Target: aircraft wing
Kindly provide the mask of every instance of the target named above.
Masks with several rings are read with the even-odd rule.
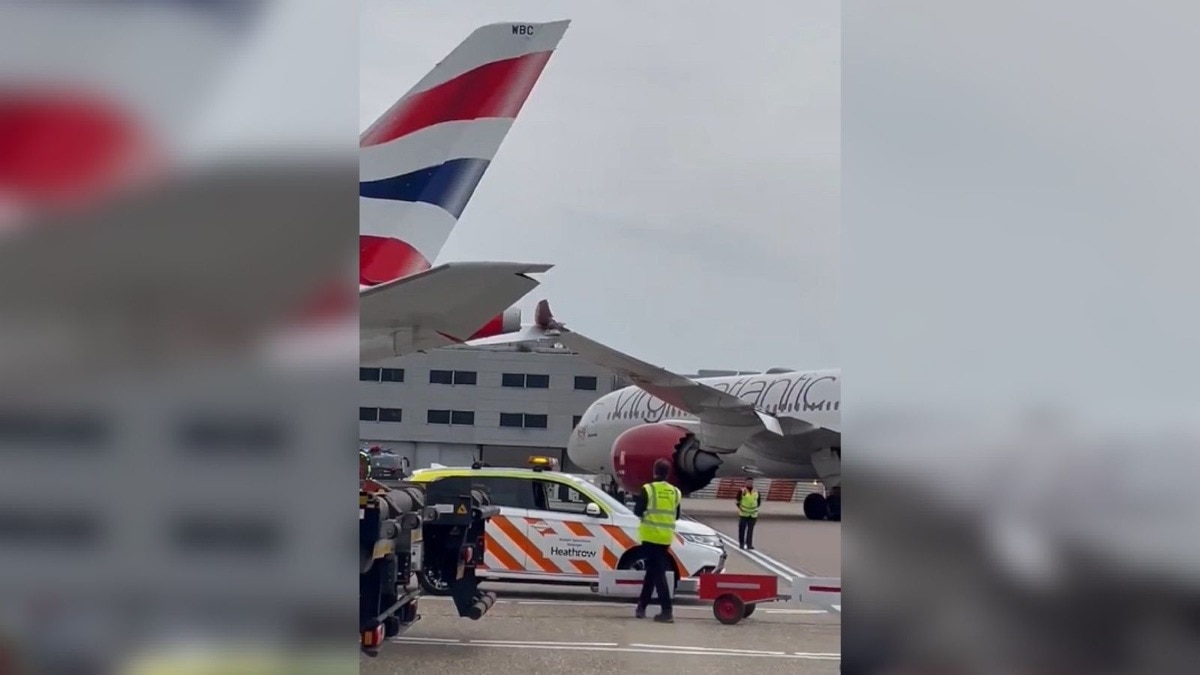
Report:
[[[776,418],[760,411],[736,396],[625,354],[578,333],[564,330],[556,339],[585,358],[612,371],[625,378],[635,385],[669,404],[709,422],[723,426],[748,427],[760,427],[782,436],[782,431]]]
[[[780,436],[784,435],[779,419],[758,409],[735,395],[640,360],[568,329],[553,319],[546,301],[542,301],[535,312],[536,324],[516,332],[468,342],[472,345],[501,344],[552,338],[587,359],[626,378],[633,384],[671,405],[699,418],[704,425],[723,428],[719,433],[715,428],[710,433],[722,439],[714,443],[715,447],[734,449],[749,436],[764,430]],[[796,429],[791,425],[790,432],[818,429],[817,425],[810,425],[808,429]]]
[[[387,357],[442,346],[463,343],[489,321],[521,299],[541,282],[529,275],[548,271],[553,265],[498,262],[452,262],[381,285],[362,290],[359,297],[360,330],[365,341],[371,336],[385,335],[392,338]]]

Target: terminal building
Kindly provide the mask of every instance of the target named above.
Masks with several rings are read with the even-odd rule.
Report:
[[[413,470],[436,463],[461,466],[479,460],[495,466],[525,466],[530,455],[544,455],[557,459],[564,471],[579,471],[569,464],[565,451],[568,438],[588,406],[604,394],[627,385],[620,378],[561,347],[550,345],[531,347],[446,348],[397,358],[360,368],[360,440],[364,446],[378,445],[408,459]]]
[[[532,347],[445,348],[422,354],[408,355],[360,368],[360,407],[359,438],[363,446],[379,446],[407,458],[411,469],[427,467],[434,463],[459,467],[479,460],[494,466],[525,466],[532,455],[555,457],[564,471],[583,472],[571,464],[565,453],[568,439],[588,407],[600,397],[629,383],[566,349],[550,343]],[[700,371],[701,376],[733,375],[739,371]]]

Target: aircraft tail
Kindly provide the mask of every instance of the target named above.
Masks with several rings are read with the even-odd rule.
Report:
[[[373,286],[426,270],[439,253],[570,23],[565,20],[545,23],[497,23],[478,28],[360,136],[360,285]]]

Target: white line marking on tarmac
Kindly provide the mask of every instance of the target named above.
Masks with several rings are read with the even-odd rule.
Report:
[[[452,647],[506,648],[517,649],[573,651],[585,651],[656,654],[677,656],[681,655],[774,658],[813,660],[840,660],[840,653],[816,653],[798,652],[791,654],[780,652],[741,650],[735,651],[688,646],[659,645],[655,646],[594,646],[585,644],[568,642],[550,642],[531,644],[526,642],[508,641],[468,641],[399,636],[390,639],[390,641],[433,646]]]
[[[498,599],[495,604],[542,606],[575,607],[601,607],[625,610],[631,607],[634,603],[575,600],[522,600]],[[762,605],[758,611],[762,613],[793,615],[805,615],[828,614],[826,609],[770,609]],[[711,613],[712,609],[709,605],[688,605],[676,603],[673,608],[677,611],[691,611]],[[422,597],[423,601],[435,600],[449,602],[450,598],[435,596]]]
[[[512,640],[473,639],[468,641],[477,644],[499,644],[555,646],[606,647],[618,647],[621,643],[601,642],[573,642],[551,641],[534,641]]]
[[[634,647],[675,650],[697,650],[709,652],[720,652],[736,654],[762,654],[781,655],[787,653],[782,651],[754,650],[748,650],[725,648],[716,648],[685,646],[663,645],[639,643],[632,643],[628,646]]]

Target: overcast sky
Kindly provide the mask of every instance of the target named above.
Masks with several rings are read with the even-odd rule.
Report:
[[[682,372],[705,368],[838,367],[838,334],[840,119],[840,4],[833,1],[717,3],[703,7],[681,1],[588,3],[539,0],[432,2],[361,1],[360,127],[364,129],[477,26],[490,22],[572,19],[570,27],[437,262],[486,259],[553,263],[542,284],[522,302],[527,320],[534,302],[545,297],[566,325],[648,361]]]

